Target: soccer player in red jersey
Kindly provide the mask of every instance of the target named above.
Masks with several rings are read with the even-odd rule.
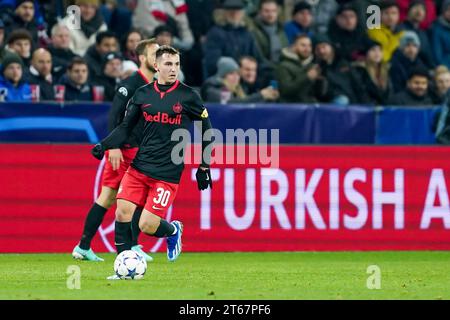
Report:
[[[183,228],[181,221],[174,221],[170,223],[163,218],[166,212],[175,199],[179,183],[184,167],[184,162],[178,163],[172,159],[172,150],[178,145],[179,141],[172,141],[172,133],[178,129],[188,130],[193,121],[201,121],[202,137],[212,127],[207,111],[197,92],[177,80],[180,69],[180,56],[177,50],[169,46],[161,46],[156,52],[156,69],[158,73],[158,79],[153,83],[138,89],[127,107],[126,115],[123,121],[112,133],[93,148],[92,153],[96,158],[101,159],[105,150],[116,148],[123,143],[139,122],[143,120],[144,124],[141,142],[137,154],[122,180],[117,197],[116,222],[130,222],[137,207],[144,207],[139,220],[139,226],[142,232],[152,236],[166,238],[167,244],[167,256],[170,261],[175,261],[181,253],[182,248],[181,239]],[[198,168],[196,176],[199,190],[203,190],[213,186],[209,168],[211,152],[209,145],[212,141],[202,140],[202,161]],[[129,249],[131,236],[127,227],[122,228],[116,224],[116,246],[118,253]]]
[[[85,221],[83,233],[79,243],[73,250],[72,254],[74,258],[91,261],[103,261],[103,259],[97,256],[90,247],[92,239],[100,226],[107,211],[115,202],[120,183],[126,171],[131,163],[137,152],[142,133],[142,122],[133,130],[128,138],[116,148],[109,150],[105,153],[106,161],[103,171],[102,178],[102,188],[99,196],[89,211]],[[128,78],[124,80],[118,85],[109,115],[109,127],[110,131],[117,127],[123,120],[128,102],[134,94],[137,89],[152,82],[156,72],[154,68],[155,62],[155,54],[159,46],[154,39],[139,41],[136,51],[140,61],[140,68]],[[137,239],[140,232],[138,225],[138,220],[135,220],[135,225],[133,229],[133,239],[131,249],[138,252],[148,261],[154,260],[142,251],[141,246],[137,244]],[[143,208],[137,208],[138,211]]]

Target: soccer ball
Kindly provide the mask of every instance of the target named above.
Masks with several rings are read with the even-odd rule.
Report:
[[[135,279],[142,279],[145,273],[147,268],[147,264],[144,258],[140,255],[134,251],[130,250],[127,250],[120,253],[116,258],[114,264],[114,270],[117,276],[121,279],[128,279],[126,280]]]

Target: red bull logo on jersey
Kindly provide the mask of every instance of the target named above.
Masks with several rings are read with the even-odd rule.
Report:
[[[170,117],[169,114],[160,112],[154,115],[151,115],[146,112],[143,112],[143,115],[146,121],[151,122],[157,122],[165,124],[177,125],[181,125],[181,114],[179,114],[173,117]]]

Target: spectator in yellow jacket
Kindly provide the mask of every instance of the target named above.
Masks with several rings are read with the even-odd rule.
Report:
[[[398,4],[395,0],[385,0],[380,3],[381,13],[381,24],[380,28],[373,28],[368,30],[368,34],[371,39],[381,44],[383,51],[383,62],[389,62],[391,59],[393,54],[399,46],[401,39],[404,33],[399,24],[400,20],[400,12]]]

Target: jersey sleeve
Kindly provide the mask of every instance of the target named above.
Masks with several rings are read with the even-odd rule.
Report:
[[[139,121],[141,117],[141,112],[140,105],[135,103],[133,99],[131,99],[127,106],[125,116],[123,120],[106,138],[101,141],[102,146],[106,149],[111,149],[120,148],[126,141],[131,134],[132,131]]]
[[[209,117],[206,107],[205,107],[203,102],[199,95],[199,94],[194,91],[192,91],[190,96],[187,102],[187,113],[189,117],[192,121],[199,120],[201,120],[200,121]]]
[[[113,99],[112,106],[109,113],[108,128],[110,132],[116,128],[123,120],[127,105],[131,97],[131,91],[125,84],[121,84],[116,91]]]

